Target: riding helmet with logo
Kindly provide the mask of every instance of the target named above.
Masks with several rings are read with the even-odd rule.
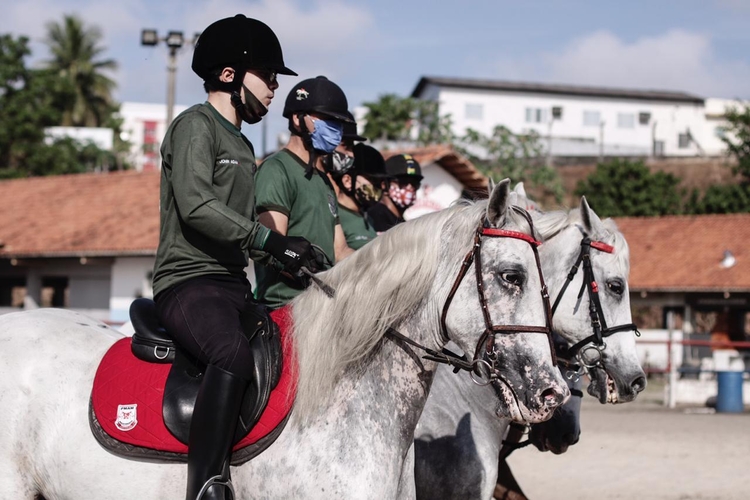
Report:
[[[422,180],[421,168],[418,162],[414,159],[412,155],[406,154],[401,154],[390,157],[385,163],[387,176],[391,178],[402,177],[408,177],[413,178],[416,180]]]
[[[284,64],[281,45],[273,30],[263,22],[239,14],[235,16],[219,20],[210,25],[201,33],[195,46],[192,63],[192,70],[204,80],[210,80],[217,69],[228,67],[239,69],[262,69],[285,75],[298,75]]]
[[[283,114],[284,118],[290,118],[294,115],[301,113],[313,113],[346,123],[354,122],[353,117],[349,111],[347,99],[342,89],[324,76],[320,76],[304,80],[296,84],[289,93],[286,99]]]

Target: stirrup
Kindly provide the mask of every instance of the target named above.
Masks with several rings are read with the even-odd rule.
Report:
[[[231,495],[231,500],[235,500],[235,494],[232,483],[230,479],[224,479],[221,475],[217,475],[208,479],[201,489],[198,493],[195,500],[201,500],[203,496],[210,487],[216,485],[221,486],[227,488]]]

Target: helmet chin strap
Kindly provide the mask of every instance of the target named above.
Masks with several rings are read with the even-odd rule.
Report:
[[[252,92],[244,84],[240,84],[245,98],[245,102],[243,102],[238,89],[231,91],[231,102],[241,119],[250,124],[258,123],[268,112],[268,108],[263,105]]]

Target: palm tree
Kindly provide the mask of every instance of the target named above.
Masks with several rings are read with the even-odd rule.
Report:
[[[112,97],[112,92],[116,86],[115,82],[102,72],[117,69],[117,63],[111,59],[96,59],[106,49],[98,44],[102,38],[101,30],[95,26],[86,27],[80,18],[74,15],[65,15],[61,24],[53,21],[46,24],[47,32],[45,40],[52,54],[52,59],[47,63],[49,68],[59,72],[61,76],[69,80],[75,89],[75,97],[63,114],[62,126],[102,126],[108,119],[115,108]]]

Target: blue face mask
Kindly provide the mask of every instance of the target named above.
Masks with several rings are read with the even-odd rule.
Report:
[[[328,154],[332,153],[340,143],[342,139],[343,127],[343,123],[336,120],[328,120],[316,119],[314,122],[314,129],[311,134],[312,144],[314,149],[322,151]]]

